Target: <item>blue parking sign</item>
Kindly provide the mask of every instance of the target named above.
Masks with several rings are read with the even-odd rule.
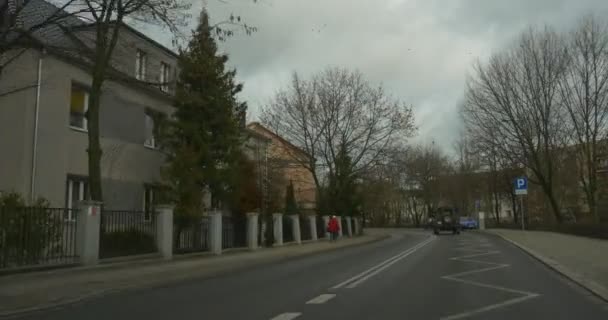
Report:
[[[527,177],[523,176],[524,177],[517,177],[514,182],[514,186],[515,194],[518,195],[527,195],[528,186],[528,182]]]

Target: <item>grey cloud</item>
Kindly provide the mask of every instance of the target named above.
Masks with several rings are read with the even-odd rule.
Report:
[[[259,28],[258,32],[249,37],[237,36],[220,45],[230,56],[230,64],[237,68],[238,77],[246,86],[240,98],[249,102],[251,116],[255,119],[260,109],[277,90],[285,85],[294,70],[308,76],[329,65],[360,69],[372,82],[383,83],[392,94],[415,106],[420,135],[414,140],[423,141],[435,140],[438,145],[451,149],[454,139],[461,127],[457,104],[462,100],[466,75],[470,72],[472,63],[478,59],[482,61],[511,42],[529,24],[550,24],[561,30],[567,30],[585,14],[594,13],[600,16],[608,16],[608,0],[598,0],[369,0],[261,0],[255,5],[252,0],[227,0],[228,4],[215,0],[208,0],[209,13],[216,21],[234,13],[241,16],[246,22]],[[193,9],[193,16],[197,16],[201,3]],[[168,39],[158,39],[169,44]]]

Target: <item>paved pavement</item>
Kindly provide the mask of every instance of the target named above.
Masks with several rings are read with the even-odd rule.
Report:
[[[608,305],[583,289],[565,279],[519,249],[495,235],[468,232],[459,236],[443,235],[436,237],[426,232],[395,230],[392,238],[371,244],[302,257],[200,280],[192,280],[159,288],[119,293],[49,311],[27,315],[21,319],[111,319],[115,320],[128,319],[258,319],[263,320],[318,319],[440,319],[444,320],[463,319],[608,319]]]
[[[602,240],[550,232],[527,231],[500,229],[492,229],[487,232],[493,232],[515,243],[548,265],[585,286],[608,301],[608,240]]]

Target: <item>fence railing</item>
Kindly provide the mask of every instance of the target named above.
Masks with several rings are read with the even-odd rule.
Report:
[[[301,216],[299,217],[300,221],[301,239],[302,240],[310,240],[313,238],[312,237],[309,218],[306,216]]]
[[[247,246],[246,235],[246,218],[239,216],[223,216],[222,219],[222,246],[224,249],[231,248],[238,248]]]
[[[326,235],[327,230],[327,226],[324,221],[322,217],[322,216],[317,215],[316,218],[317,228],[317,237],[320,239],[324,238]]]
[[[77,225],[76,221],[77,217],[76,210],[56,208],[28,207],[0,207],[0,269],[7,269],[36,266],[68,265],[77,263],[76,238]]]
[[[100,258],[109,258],[123,256],[152,253],[157,251],[156,242],[156,215],[138,211],[102,210],[101,215],[100,227],[99,254]]]
[[[292,224],[293,224],[291,217],[283,215],[282,219],[283,235],[283,241],[284,243],[293,242],[294,240],[293,228]]]
[[[178,254],[208,251],[209,249],[209,217],[204,217],[198,221],[187,226],[180,228],[177,226],[174,227],[174,238],[173,242],[174,252]]]
[[[258,222],[258,244],[263,247],[267,247],[271,246],[274,242],[273,219],[272,215],[268,214],[260,214]]]

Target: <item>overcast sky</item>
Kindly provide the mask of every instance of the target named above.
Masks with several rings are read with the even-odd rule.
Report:
[[[428,142],[433,140],[449,152],[461,126],[457,104],[462,100],[466,76],[475,60],[485,61],[490,55],[509,44],[529,25],[551,25],[560,30],[569,30],[584,15],[594,13],[608,18],[608,0],[259,0],[257,4],[250,0],[207,0],[208,10],[213,20],[223,19],[233,12],[243,18],[247,23],[258,27],[259,31],[251,36],[237,36],[220,45],[229,54],[231,65],[237,69],[239,79],[246,86],[240,97],[249,103],[249,120],[257,119],[260,106],[265,104],[277,89],[284,86],[293,71],[308,75],[317,72],[327,66],[338,66],[361,70],[371,82],[384,84],[391,93],[414,106],[417,124],[419,129],[417,141]],[[195,18],[202,3],[198,1],[192,9]],[[153,37],[168,45],[168,39]]]

